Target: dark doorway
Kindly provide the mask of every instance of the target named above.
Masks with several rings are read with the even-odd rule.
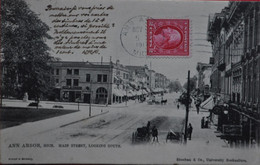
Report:
[[[90,94],[84,94],[84,103],[90,103]]]
[[[69,102],[75,102],[75,91],[69,91]]]

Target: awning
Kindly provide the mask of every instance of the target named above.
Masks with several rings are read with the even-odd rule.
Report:
[[[134,96],[133,93],[132,91],[131,93],[131,90],[127,92],[127,96],[130,97]]]
[[[214,101],[212,96],[210,96],[210,97],[200,104],[200,107],[203,109],[208,109],[206,110],[213,109],[214,105]]]
[[[129,90],[128,92],[128,96],[131,96],[129,97],[134,96],[137,94],[133,91],[133,90]]]
[[[122,90],[117,89],[113,89],[113,94],[117,96],[121,96],[120,97],[124,96],[122,92],[120,91]]]
[[[136,83],[132,81],[131,81],[128,83],[136,88],[137,87],[138,87],[137,83]]]
[[[126,96],[126,91],[125,91],[121,89],[119,89],[119,90],[122,95],[122,96]]]
[[[136,91],[137,96],[138,95],[142,95],[142,92],[140,91]]]

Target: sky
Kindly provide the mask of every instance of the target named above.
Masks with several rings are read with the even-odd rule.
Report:
[[[107,32],[108,38],[108,47],[105,51],[101,51],[100,55],[84,55],[80,53],[72,55],[55,55],[55,51],[53,45],[53,40],[47,41],[47,43],[52,50],[51,55],[59,58],[65,61],[85,61],[96,62],[101,61],[102,57],[104,62],[108,62],[111,56],[113,62],[120,59],[120,63],[124,65],[143,65],[147,64],[149,68],[154,70],[167,76],[170,80],[174,80],[178,79],[183,85],[187,78],[187,73],[189,69],[191,72],[191,77],[197,74],[196,67],[197,63],[200,62],[209,63],[209,59],[212,55],[211,44],[206,39],[208,20],[209,14],[219,12],[226,6],[228,5],[228,2],[218,1],[191,1],[185,0],[183,1],[179,0],[175,1],[167,0],[169,1],[135,0],[106,0],[104,1],[96,0],[31,0],[26,0],[31,10],[37,13],[40,18],[44,22],[50,26],[50,30],[49,34],[52,35],[53,29],[50,22],[49,13],[45,10],[47,5],[57,6],[62,7],[63,6],[71,7],[75,5],[81,5],[86,6],[103,4],[104,5],[113,5],[115,10],[109,14],[109,21],[115,23],[115,27],[111,29]],[[124,25],[131,19],[141,15],[157,19],[180,19],[184,18],[190,20],[190,57],[184,58],[141,58],[130,55],[123,47],[120,38],[120,34]],[[142,39],[146,40],[146,36],[144,35]]]

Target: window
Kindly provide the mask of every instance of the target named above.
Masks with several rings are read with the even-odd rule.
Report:
[[[71,86],[71,79],[66,79],[66,86]]]
[[[107,82],[107,75],[98,74],[97,81],[98,82]]]
[[[72,69],[67,69],[67,75],[71,75],[72,73]]]
[[[103,82],[107,82],[107,75],[103,75]]]
[[[91,77],[90,74],[86,74],[86,82],[90,82]]]
[[[59,69],[56,69],[56,75],[59,75]]]
[[[79,86],[79,79],[73,79],[73,86]]]
[[[56,83],[59,83],[59,79],[56,79]]]
[[[102,82],[102,76],[103,75],[99,74],[98,73],[97,82]]]
[[[79,69],[74,69],[74,75],[79,75]]]

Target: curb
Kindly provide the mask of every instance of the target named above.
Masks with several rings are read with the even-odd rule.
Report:
[[[60,127],[59,125],[59,128],[66,127],[66,126],[74,124],[82,121],[96,117],[107,113],[110,111],[107,111],[96,115],[81,119],[76,121],[61,125]]]

